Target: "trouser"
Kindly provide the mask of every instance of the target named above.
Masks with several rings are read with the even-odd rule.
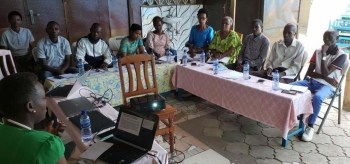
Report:
[[[32,57],[32,55],[30,54],[26,54],[28,55],[18,56],[13,56],[14,63],[16,68],[17,72],[25,72],[27,71],[27,67],[30,66],[31,62],[30,64]]]
[[[40,73],[39,77],[39,81],[43,84],[44,84],[45,80],[47,77],[51,77],[55,75],[51,72],[49,71],[42,70]],[[78,68],[70,67],[66,69],[64,73],[68,74],[69,73],[74,73],[72,74],[76,73],[80,73],[79,72]]]
[[[334,89],[331,87],[318,82],[313,79],[309,78],[308,78],[305,80],[299,81],[291,83],[291,85],[295,85],[308,87],[308,88],[314,95],[312,99],[313,113],[313,114],[309,116],[308,123],[313,125],[315,122],[317,118],[321,108],[322,102],[326,99],[334,95]]]

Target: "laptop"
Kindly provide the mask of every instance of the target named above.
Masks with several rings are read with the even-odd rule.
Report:
[[[110,138],[104,141],[113,143],[113,146],[108,149],[102,154],[97,158],[108,163],[121,163],[128,164],[136,161],[146,155],[149,150],[151,150],[153,144],[156,131],[159,119],[158,115],[152,114],[142,114],[132,110],[127,107],[122,107],[119,112],[119,115],[115,127],[113,137]]]
[[[46,97],[68,97],[70,96],[76,91],[84,85],[87,78],[89,76],[90,70],[89,70],[81,76],[75,81],[74,85],[69,85],[59,86],[46,93]]]
[[[70,117],[81,114],[81,112],[82,110],[91,111],[95,109],[95,106],[85,97],[78,97],[80,98],[76,98],[63,101],[59,102],[58,103],[58,104],[67,117]]]

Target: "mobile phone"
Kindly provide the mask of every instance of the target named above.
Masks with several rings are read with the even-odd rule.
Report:
[[[62,79],[64,77],[60,76],[54,76],[54,78],[58,79]]]
[[[191,66],[196,66],[198,64],[194,63],[191,63]]]
[[[256,82],[258,83],[262,83],[266,80],[263,79],[260,79]]]
[[[297,92],[297,91],[284,90],[280,91],[283,93],[295,95]]]

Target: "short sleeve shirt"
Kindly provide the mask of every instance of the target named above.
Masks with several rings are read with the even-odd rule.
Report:
[[[212,27],[210,26],[207,27],[207,29],[200,31],[199,32],[195,25],[191,29],[189,39],[189,41],[193,43],[193,47],[197,48],[201,48],[206,46],[209,45],[212,40],[214,36],[214,31]]]
[[[49,38],[50,37],[45,37],[39,40],[37,44],[38,52],[38,58],[45,58],[47,62],[47,65],[56,69],[59,69],[62,65],[64,61],[65,57],[65,55],[70,55],[72,54],[69,42],[68,41],[68,40],[61,36],[58,36],[58,40],[57,43],[53,43]]]
[[[26,163],[27,164],[53,164],[58,162],[64,155],[65,148],[60,138],[44,131],[28,130],[21,129],[0,123],[0,155],[1,163],[12,164]]]
[[[35,40],[34,39],[30,30],[25,28],[20,28],[20,30],[18,33],[9,28],[9,29],[2,33],[1,39],[0,41],[0,45],[3,46],[7,47],[11,52],[13,56],[22,56],[27,54],[28,53],[29,43],[33,42]]]
[[[120,57],[123,52],[124,52],[128,55],[132,55],[136,54],[139,46],[143,46],[143,43],[142,38],[140,38],[136,39],[132,44],[129,40],[128,37],[126,37],[122,39],[120,44],[120,48],[118,54]]]

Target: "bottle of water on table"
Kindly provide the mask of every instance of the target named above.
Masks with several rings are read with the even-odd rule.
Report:
[[[250,79],[249,78],[249,70],[250,66],[249,68],[249,63],[246,59],[244,66],[243,67],[243,78],[246,80]]]
[[[82,114],[80,118],[81,131],[82,141],[85,142],[90,142],[92,139],[92,135],[90,119],[88,115],[87,116],[87,112],[88,111],[84,110],[83,109]]]
[[[113,60],[112,60],[114,72],[118,72],[119,71],[118,68],[118,60],[116,56],[113,56]]]
[[[213,64],[213,71],[215,75],[218,74],[218,71],[219,67],[218,69],[219,65],[218,57],[216,56],[214,61]]]
[[[79,76],[83,75],[85,73],[84,66],[82,59],[79,59],[78,64]]]
[[[205,62],[205,54],[204,50],[201,51],[200,60],[200,66],[204,66]]]
[[[170,50],[168,47],[166,50],[166,55],[167,63],[171,64],[169,63],[171,63],[171,59]]]
[[[182,60],[183,66],[186,66],[187,64],[187,60],[188,60],[187,56],[187,52],[185,49],[183,53]]]
[[[274,70],[276,71],[272,73],[272,89],[275,91],[279,90],[279,75],[278,70]]]

